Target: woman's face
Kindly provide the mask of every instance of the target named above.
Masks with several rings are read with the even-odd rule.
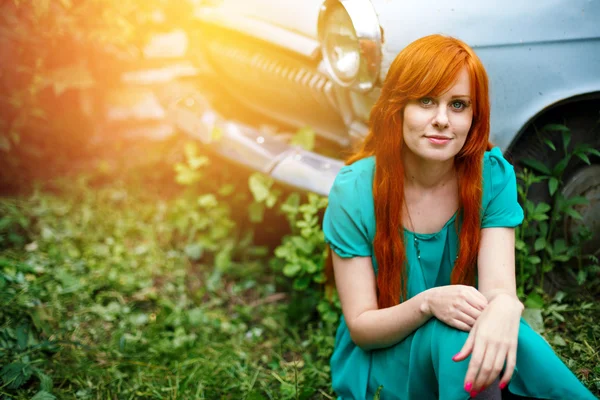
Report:
[[[420,99],[409,101],[404,110],[403,127],[403,136],[405,148],[421,159],[434,161],[445,161],[453,158],[461,149],[465,142],[472,123],[473,112],[471,104],[470,81],[467,69],[463,68],[454,83],[447,92],[437,97],[425,97]]]

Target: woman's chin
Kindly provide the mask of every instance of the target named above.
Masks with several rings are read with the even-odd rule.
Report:
[[[444,162],[452,160],[458,153],[460,149],[456,150],[449,146],[445,148],[431,148],[423,149],[417,153],[420,158],[427,161],[436,162]]]

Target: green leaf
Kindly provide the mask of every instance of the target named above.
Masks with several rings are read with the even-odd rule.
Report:
[[[566,214],[575,219],[579,220],[583,220],[583,218],[579,212],[578,212],[574,209],[570,207],[568,207],[565,211]]]
[[[578,157],[584,162],[589,165],[591,165],[591,163],[587,155],[583,153],[576,153],[577,158]]]
[[[218,252],[215,258],[215,265],[216,269],[223,272],[229,270],[231,267],[231,246],[227,246]]]
[[[564,152],[567,153],[568,151],[568,147],[570,143],[571,139],[571,135],[570,130],[567,129],[562,131],[563,145]]]
[[[526,243],[523,241],[519,239],[517,239],[515,244],[515,248],[520,251],[526,248]]]
[[[281,258],[287,258],[292,252],[289,247],[284,245],[281,245],[276,248],[274,253],[276,257]]]
[[[557,178],[553,177],[551,177],[548,182],[549,193],[551,197],[552,196],[554,195],[559,185],[559,182]]]
[[[542,297],[538,293],[534,292],[533,292],[529,294],[524,303],[527,308],[538,309],[542,309],[544,306],[544,301]]]
[[[254,199],[258,202],[262,202],[266,200],[269,196],[270,190],[274,183],[273,179],[261,173],[255,173],[250,176],[249,181],[249,187],[253,195]]]
[[[323,320],[332,324],[337,322],[339,317],[337,313],[333,311],[328,311],[322,315]]]
[[[558,239],[554,241],[553,246],[554,252],[557,254],[563,253],[568,250],[568,247],[564,239]]]
[[[201,259],[203,255],[204,251],[204,250],[203,246],[199,243],[191,243],[187,245],[186,246],[184,250],[184,251],[187,257],[188,257],[192,260],[197,261]]]
[[[307,289],[309,287],[310,281],[310,276],[306,275],[308,276],[303,276],[295,280],[293,285],[293,289],[302,291]]]
[[[197,204],[201,207],[206,208],[213,208],[217,206],[218,206],[218,201],[214,195],[212,194],[204,194],[206,195],[199,196],[197,200]]]
[[[556,334],[553,339],[551,343],[556,346],[566,346],[567,344],[563,338],[558,334]]]
[[[548,204],[544,202],[540,202],[536,207],[535,209],[535,213],[537,213],[541,214],[546,213],[551,210],[551,206]]]
[[[293,277],[297,275],[301,270],[301,266],[298,264],[286,264],[284,268],[283,269],[283,274],[288,277]]]
[[[189,165],[193,170],[197,170],[201,168],[210,164],[210,159],[209,161],[208,157],[203,156],[200,156],[196,157],[191,157],[187,160]]]
[[[533,329],[538,333],[543,333],[545,329],[544,322],[542,314],[542,310],[539,308],[527,308],[523,311],[522,316],[525,320],[531,327]]]
[[[50,393],[44,390],[40,391],[35,395],[35,396],[30,399],[32,400],[56,400],[56,397]]]
[[[17,389],[26,383],[30,378],[32,374],[31,368],[28,364],[16,362],[9,364],[5,365],[0,372],[0,377],[6,386],[10,389]]]
[[[27,347],[29,336],[29,331],[28,326],[24,324],[20,324],[17,328],[16,330],[17,344],[19,349],[22,350],[26,349]]]
[[[562,175],[562,174],[568,165],[569,161],[570,161],[570,157],[565,157],[558,162],[552,170],[551,175],[555,176],[556,177]]]
[[[548,167],[546,165],[539,161],[534,159],[524,159],[520,162],[531,168],[546,175],[551,175],[552,173]]]
[[[33,372],[36,377],[40,380],[40,389],[43,391],[51,392],[53,385],[52,379],[41,370],[38,368],[34,368]]]
[[[545,144],[554,151],[556,151],[556,148],[554,144],[550,139],[546,138],[545,137],[544,142]]]
[[[552,301],[554,302],[561,303],[567,295],[567,293],[562,291],[558,291],[555,295]]]
[[[327,277],[324,272],[322,272],[313,276],[313,281],[319,284],[322,284],[326,282],[327,281]]]
[[[248,207],[248,212],[250,221],[254,223],[258,223],[263,221],[264,217],[265,209],[265,205],[262,203],[256,202],[252,202]]]
[[[582,269],[583,270],[578,271],[576,278],[577,281],[579,285],[583,285],[586,281],[588,276],[588,274],[586,270]]]
[[[307,255],[309,255],[313,253],[314,247],[310,241],[302,237],[298,236],[292,236],[290,240],[291,240],[292,244],[297,248],[303,253]]]
[[[314,274],[316,271],[317,273],[318,268],[317,264],[311,260],[306,260],[305,271],[309,274]]]
[[[290,194],[285,201],[281,206],[281,211],[291,216],[293,216],[298,213],[298,208],[300,204],[300,194],[296,192]]]
[[[589,199],[583,196],[575,196],[565,200],[565,204],[568,206],[579,205],[588,205],[589,203]]]
[[[221,186],[218,191],[218,194],[225,197],[230,195],[233,194],[236,189],[236,186],[233,184],[226,184],[222,186]]]
[[[278,197],[281,193],[279,190],[272,190],[265,201],[265,205],[270,209],[276,204]]]
[[[536,239],[534,246],[535,251],[539,251],[545,248],[546,244],[546,241],[544,237],[538,237],[540,238]]]
[[[587,153],[593,155],[597,157],[600,157],[600,151],[596,149],[592,148],[586,150]]]
[[[570,132],[570,130],[566,125],[560,124],[546,124],[542,129],[542,130],[547,131],[551,131],[568,132],[566,133]]]
[[[305,127],[298,130],[292,139],[290,144],[299,146],[304,149],[310,151],[314,151],[315,141],[315,134],[314,130],[309,127]]]

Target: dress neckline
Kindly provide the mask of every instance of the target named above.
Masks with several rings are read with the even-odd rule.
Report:
[[[423,240],[427,240],[433,238],[437,236],[446,229],[449,225],[453,223],[457,216],[458,212],[458,210],[457,210],[444,225],[439,231],[432,233],[422,233],[414,232],[410,230],[405,227],[403,227],[404,232],[410,234],[419,239]]]

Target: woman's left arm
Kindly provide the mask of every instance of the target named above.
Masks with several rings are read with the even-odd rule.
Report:
[[[465,380],[465,389],[472,392],[479,392],[491,384],[499,375],[506,361],[505,372],[500,381],[500,387],[504,388],[510,380],[516,363],[517,342],[521,315],[524,307],[518,299],[516,292],[515,263],[515,232],[513,228],[496,227],[481,229],[480,249],[478,255],[478,283],[479,291],[488,299],[488,305],[476,321],[463,348],[454,358],[455,362],[465,360],[471,353],[471,358]]]

